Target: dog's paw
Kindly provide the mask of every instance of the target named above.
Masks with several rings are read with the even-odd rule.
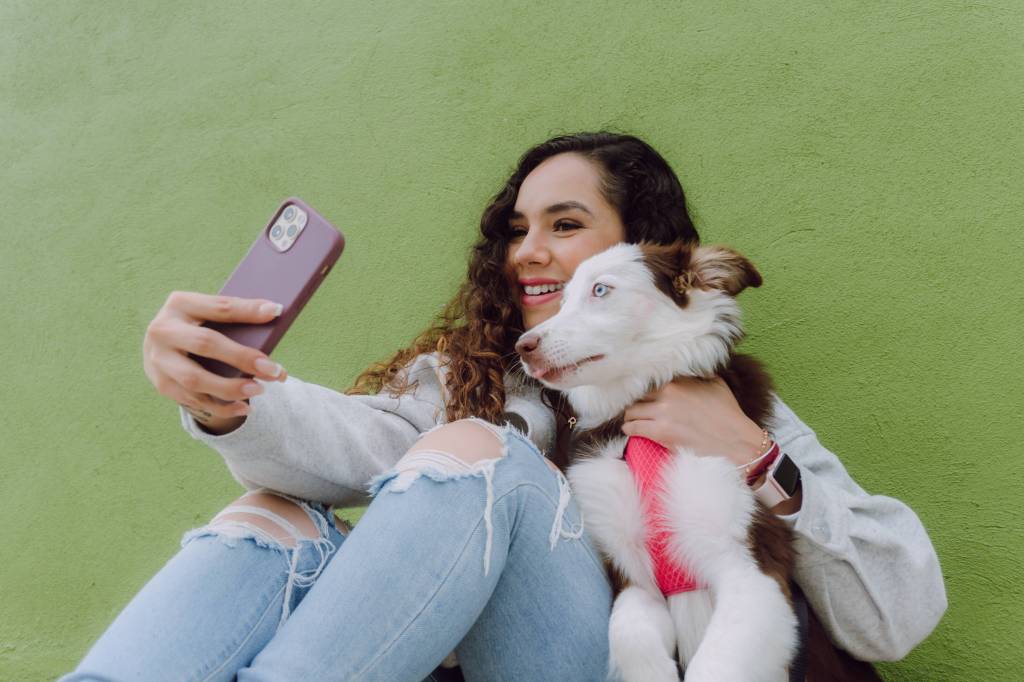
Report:
[[[696,655],[686,667],[684,677],[685,682],[749,682],[749,678],[737,677],[735,670],[722,669],[729,667],[719,662],[713,664],[709,661],[709,657]]]
[[[650,652],[654,655],[629,655],[624,659],[613,654],[610,658],[611,670],[616,679],[620,679],[624,682],[678,682],[679,678],[677,665],[674,659],[666,656],[661,652]]]
[[[636,586],[629,586],[618,595],[613,605],[609,621],[609,649],[610,669],[626,682],[661,681],[678,681],[677,665],[673,655],[675,647],[672,621],[665,602]]]
[[[743,657],[728,657],[703,655],[699,651],[685,668],[684,682],[787,682],[789,675],[784,669],[772,670],[752,660],[747,660]]]

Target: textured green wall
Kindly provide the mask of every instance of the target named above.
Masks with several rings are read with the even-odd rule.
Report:
[[[171,289],[216,291],[278,201],[294,192],[314,205],[348,234],[344,259],[275,354],[294,376],[341,389],[366,365],[409,341],[454,290],[482,208],[524,148],[555,133],[609,127],[641,135],[664,153],[680,174],[705,241],[731,243],[755,260],[767,282],[742,296],[751,335],[744,348],[766,359],[785,398],[867,490],[906,500],[930,529],[946,575],[951,608],[935,633],[904,661],[882,667],[892,680],[1010,679],[1017,665],[1024,613],[1022,562],[1021,299],[1024,61],[1022,6],[926,1],[869,7],[864,3],[699,2],[536,4],[499,2],[253,3],[4,3],[0,3],[0,202],[6,214],[0,257],[3,400],[0,406],[0,680],[50,679],[73,665],[134,592],[172,555],[184,530],[202,523],[241,492],[216,455],[181,432],[174,404],[155,393],[141,370],[141,342],[146,325]]]

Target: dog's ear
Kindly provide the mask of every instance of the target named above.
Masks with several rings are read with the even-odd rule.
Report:
[[[683,242],[676,242],[668,244],[658,244],[644,241],[639,244],[642,250],[643,262],[653,275],[655,284],[663,293],[681,307],[685,307],[687,303],[686,287],[680,288],[678,281],[679,273],[684,271],[689,258],[690,246]]]
[[[760,274],[751,262],[739,253],[725,246],[710,245],[696,247],[689,254],[689,262],[675,279],[675,286],[683,291],[693,288],[710,289],[718,289],[734,297],[747,287],[759,287],[763,281]]]

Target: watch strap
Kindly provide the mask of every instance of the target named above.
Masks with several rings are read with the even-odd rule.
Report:
[[[784,461],[791,460],[787,454],[783,453],[777,457],[768,470],[763,483],[753,490],[754,496],[763,503],[770,509],[778,504],[791,498],[779,482],[775,479],[775,472]],[[797,478],[797,485],[799,485],[799,478]],[[799,469],[797,469],[797,475],[799,476]]]

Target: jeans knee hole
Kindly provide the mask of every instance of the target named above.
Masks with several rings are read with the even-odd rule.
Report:
[[[504,457],[508,452],[504,436],[498,428],[482,420],[474,419],[465,419],[447,424],[423,434],[417,442],[406,452],[406,457],[427,451],[458,460],[465,464],[472,464],[476,462]]]

